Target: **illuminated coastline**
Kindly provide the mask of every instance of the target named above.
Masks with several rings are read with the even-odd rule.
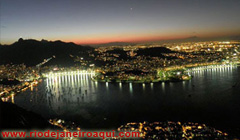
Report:
[[[45,74],[44,72],[43,77],[53,77],[67,75],[91,75],[91,76],[95,75],[95,71],[89,71],[83,70],[79,70],[77,71],[72,71],[58,72],[53,72],[47,73]]]

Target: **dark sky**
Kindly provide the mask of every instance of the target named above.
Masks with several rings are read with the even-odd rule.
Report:
[[[12,43],[21,37],[27,39],[27,38],[55,40],[71,41],[82,44],[111,42],[120,41],[124,41],[128,42],[162,40],[168,39],[183,38],[193,36],[206,37],[240,35],[240,0],[0,0],[1,8],[0,22],[1,26],[0,28],[1,38],[0,43],[7,44]]]

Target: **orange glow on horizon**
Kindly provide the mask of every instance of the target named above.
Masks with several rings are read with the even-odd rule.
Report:
[[[140,43],[155,42],[160,41],[175,40],[188,38],[193,36],[197,36],[198,38],[207,39],[215,38],[220,37],[239,36],[240,35],[240,31],[236,30],[237,31],[217,31],[211,32],[205,31],[199,32],[196,34],[190,34],[190,33],[186,31],[176,32],[167,32],[169,33],[161,32],[161,33],[157,31],[155,32],[143,33],[145,32],[133,33],[119,33],[121,34],[115,33],[105,33],[104,35],[100,34],[96,34],[92,35],[93,34],[81,35],[65,35],[63,36],[59,35],[58,37],[54,36],[50,37],[33,37],[32,39],[42,40],[43,39],[51,41],[60,40],[61,40],[65,42],[72,42],[76,44],[88,45],[95,44],[101,44],[115,42],[119,42]],[[11,44],[19,39],[20,38],[16,38],[16,40],[5,40],[5,42],[0,42],[2,44]],[[24,38],[23,36],[23,39],[31,39],[29,38]],[[163,34],[165,35],[160,35]]]
[[[65,41],[72,42],[73,42],[77,44],[101,44],[113,42],[128,42],[135,43],[148,42],[157,41],[166,40],[181,39],[189,37],[190,36],[180,36],[170,37],[172,36],[160,37],[162,36],[153,37],[149,36],[151,37],[116,37],[106,38],[108,37],[104,38],[95,38],[79,39],[68,39]]]
[[[92,35],[80,37],[77,36],[67,37],[67,39],[63,39],[68,42],[73,42],[77,44],[90,44],[88,45],[95,44],[101,44],[113,42],[120,42],[139,43],[149,42],[160,41],[168,40],[183,39],[188,38],[194,36],[196,36],[200,38],[209,38],[220,37],[231,36],[240,35],[240,32],[237,31],[233,32],[219,32],[215,31],[217,32],[210,32],[212,33],[206,32],[202,32],[194,35],[183,33],[169,33],[165,35],[160,35],[156,33],[148,33],[147,35],[145,34],[140,33],[132,34],[134,33],[128,34],[129,33],[121,34],[105,34],[104,36],[102,35]]]

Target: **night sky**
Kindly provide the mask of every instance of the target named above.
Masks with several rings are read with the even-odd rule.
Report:
[[[41,39],[54,40],[71,41],[80,44],[88,44],[112,42],[140,42],[162,40],[184,38],[194,36],[203,37],[232,36],[240,34],[240,0],[0,0],[1,7],[0,8],[1,13],[0,18],[0,34],[1,32],[0,44],[6,44],[13,43],[21,37],[25,39],[31,38],[41,40]]]

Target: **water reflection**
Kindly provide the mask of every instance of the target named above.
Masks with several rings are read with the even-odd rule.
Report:
[[[182,81],[183,89],[185,89],[186,81]]]
[[[108,90],[108,82],[106,82],[106,87]]]
[[[153,90],[153,83],[149,84],[151,85],[151,90]]]
[[[162,91],[165,92],[165,82],[162,82],[161,86],[162,84]]]
[[[214,111],[216,115],[221,115],[222,112],[227,111],[232,114],[237,114],[236,110],[231,109],[238,106],[240,102],[238,97],[234,97],[240,94],[232,94],[232,86],[240,80],[240,70],[236,67],[230,67],[232,68],[212,69],[190,72],[194,77],[189,81],[175,82],[145,83],[141,84],[131,83],[107,83],[93,82],[90,75],[78,73],[65,75],[56,75],[48,78],[38,85],[38,92],[35,87],[33,91],[29,90],[14,97],[12,97],[16,104],[22,107],[39,113],[48,118],[54,116],[59,118],[73,120],[71,119],[82,120],[78,118],[80,117],[88,123],[96,124],[106,124],[103,118],[107,117],[110,124],[114,124],[114,117],[118,121],[122,119],[121,116],[129,116],[124,118],[134,120],[137,118],[144,118],[144,120],[159,119],[165,117],[164,119],[170,120],[174,117],[182,116],[187,119],[198,118],[195,116],[200,116],[203,114],[196,114],[196,110],[199,110],[199,113]],[[158,93],[156,94],[147,94],[149,93]],[[206,119],[211,120],[207,116]],[[179,118],[173,118],[177,120]]]
[[[30,101],[32,107],[36,105],[47,105],[50,111],[51,110],[55,112],[59,112],[60,110],[60,114],[66,112],[69,106],[74,106],[83,103],[88,103],[95,102],[96,100],[96,94],[94,94],[96,90],[98,83],[95,83],[90,80],[87,79],[90,78],[90,75],[77,73],[70,73],[72,74],[64,75],[57,75],[50,77],[46,78],[41,86],[41,91],[39,92],[34,92],[32,89],[30,95],[26,96],[29,97],[29,103]]]
[[[143,90],[145,90],[145,83],[142,84]]]
[[[132,96],[133,90],[132,83],[129,83],[129,90]]]
[[[120,81],[119,85],[120,91],[122,88],[122,83]]]

